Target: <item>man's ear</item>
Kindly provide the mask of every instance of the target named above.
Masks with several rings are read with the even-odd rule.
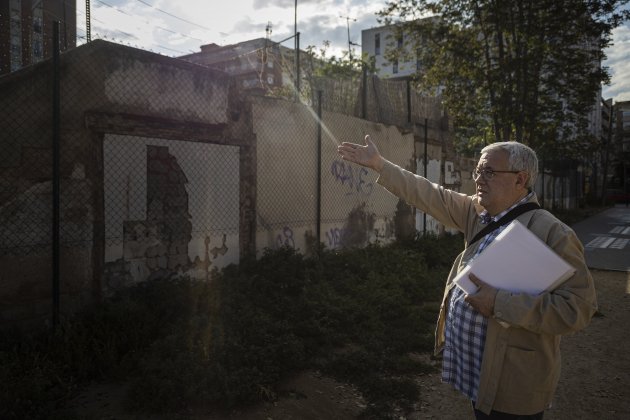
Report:
[[[528,189],[527,188],[526,186],[529,179],[529,175],[526,171],[522,171],[517,173],[516,185],[518,185],[524,188],[524,189]]]

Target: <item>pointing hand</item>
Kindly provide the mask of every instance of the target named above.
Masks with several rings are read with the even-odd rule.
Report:
[[[345,160],[370,168],[378,172],[381,170],[384,164],[384,159],[381,155],[376,146],[371,140],[369,135],[365,135],[365,144],[363,145],[353,143],[343,142],[338,148],[338,154]]]

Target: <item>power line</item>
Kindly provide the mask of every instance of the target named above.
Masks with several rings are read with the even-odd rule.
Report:
[[[164,31],[183,36],[184,37],[194,40],[202,42],[204,42],[204,40],[198,38],[192,37],[182,33],[165,28],[159,26],[155,26],[155,28]],[[149,23],[148,20],[147,23]]]
[[[166,28],[160,26],[152,25],[147,19],[142,19],[143,22],[152,27],[157,29],[184,37],[195,41],[204,42],[204,40],[194,37]],[[134,16],[117,7],[111,5],[101,0],[96,0],[100,3],[128,16],[133,17]],[[120,32],[132,38],[137,38],[133,35],[128,34],[121,30],[117,30]],[[181,51],[168,48],[169,47],[160,47],[166,49],[173,51],[180,52]],[[104,24],[106,23],[94,18],[92,19]],[[164,13],[166,13],[152,6],[147,4],[149,6]],[[173,15],[169,14],[169,15],[178,19],[184,20]],[[187,23],[195,24],[191,22],[187,22]],[[141,2],[145,5],[147,3]]]
[[[126,15],[131,17],[133,15],[131,15],[123,10],[109,4],[101,0],[97,0],[97,2],[102,4],[115,10]]]
[[[93,16],[93,12],[89,15],[78,8],[74,8],[76,14],[84,15],[88,19],[101,23],[109,33],[109,39],[130,45],[131,43],[115,36],[126,37],[132,40],[136,40],[139,38],[131,33],[126,32],[120,29],[116,28],[109,29],[107,23]],[[164,27],[153,25],[146,19],[139,19],[146,24],[154,28],[200,42],[204,41],[198,38],[192,37],[182,33]],[[153,48],[169,51],[180,54],[188,54],[195,51],[183,51],[157,44],[151,43],[149,46]],[[81,31],[86,35],[81,35],[75,31],[76,38],[85,42],[89,42],[92,37],[88,35],[87,30],[77,26],[75,28],[76,31]],[[95,0],[99,3],[127,16],[138,19],[131,14],[102,0]],[[64,24],[64,19],[47,10],[42,8],[43,14]],[[52,35],[41,34],[42,41],[48,42],[52,40]],[[107,39],[108,37],[102,33],[96,33],[96,38]],[[66,0],[62,0],[66,5],[74,7]],[[137,45],[136,48],[142,48]]]
[[[198,27],[208,31],[211,31],[211,29],[199,24],[186,20],[168,12],[154,6],[142,0],[137,0],[137,1],[150,7],[160,12],[179,20],[184,22]]]
[[[207,31],[213,32],[210,28],[180,17],[174,14],[154,6],[151,4],[143,0],[136,0],[139,2],[159,12],[167,15],[172,18],[179,20],[188,24],[196,26]],[[144,19],[144,22],[154,28],[158,29],[200,42],[204,42],[204,40],[187,35],[164,27],[152,25],[151,23]],[[117,7],[111,5],[102,0],[95,0],[100,3],[117,11],[126,15],[133,17],[130,13],[128,13]],[[271,42],[274,44],[279,44],[296,36],[297,35],[292,35],[281,41],[277,42]],[[183,53],[182,51],[177,50],[162,46],[158,46],[161,48],[172,51]],[[122,33],[134,38],[134,36],[119,30]]]

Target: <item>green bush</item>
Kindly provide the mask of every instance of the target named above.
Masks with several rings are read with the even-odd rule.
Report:
[[[215,271],[211,282],[183,279],[146,282],[121,292],[102,304],[65,322],[53,335],[46,332],[26,338],[18,334],[0,344],[0,418],[47,418],[85,382],[113,379],[130,383],[126,406],[131,412],[179,412],[205,406],[232,408],[275,397],[279,383],[294,372],[307,368],[315,368],[356,385],[369,402],[365,417],[385,418],[396,410],[407,410],[417,398],[418,390],[408,376],[430,368],[408,358],[410,353],[432,351],[437,303],[441,296],[443,284],[453,259],[464,243],[460,236],[441,238],[427,237],[390,245],[338,251],[320,249],[313,257],[306,257],[289,248],[266,251],[259,260],[250,260]]]

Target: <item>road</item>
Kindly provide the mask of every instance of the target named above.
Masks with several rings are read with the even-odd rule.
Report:
[[[618,205],[572,226],[585,247],[585,256],[587,264],[591,269],[595,269],[630,272],[630,207],[623,205]]]

